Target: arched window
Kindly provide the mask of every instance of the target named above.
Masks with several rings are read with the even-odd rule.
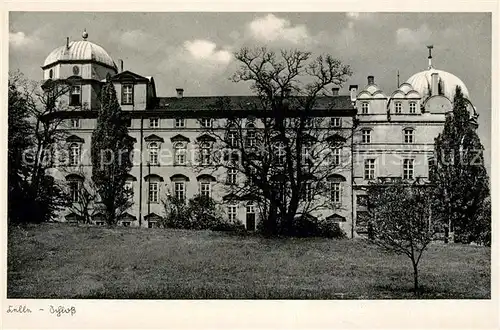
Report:
[[[50,69],[49,72],[49,78],[52,79],[53,77],[53,69]]]
[[[155,142],[153,142],[149,144],[149,157],[150,165],[158,165],[158,160],[159,144]]]
[[[410,128],[405,128],[403,131],[404,139],[404,143],[414,143],[414,129]]]
[[[73,166],[78,166],[80,163],[81,159],[80,150],[80,146],[76,143],[72,143],[70,146],[69,150],[70,154],[69,161],[70,159],[70,165]]]
[[[175,165],[185,165],[186,163],[186,148],[185,143],[181,142],[178,142],[174,144],[175,161]]]

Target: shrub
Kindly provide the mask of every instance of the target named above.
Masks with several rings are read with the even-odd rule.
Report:
[[[246,232],[245,226],[242,223],[238,222],[233,223],[221,220],[211,228],[212,231],[231,232],[237,232],[241,233],[242,232]]]
[[[287,236],[302,237],[317,237],[336,238],[338,239],[347,237],[345,233],[340,227],[338,223],[331,222],[323,220],[319,220],[311,215],[306,214],[296,217],[294,222],[292,228],[282,230],[282,234]]]

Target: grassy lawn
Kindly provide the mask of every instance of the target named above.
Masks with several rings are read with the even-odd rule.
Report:
[[[8,240],[8,298],[58,298],[157,299],[210,298],[255,299],[398,299],[413,298],[411,261],[405,257],[386,254],[367,244],[363,240],[297,239],[266,239],[258,237],[243,237],[214,232],[154,229],[77,227],[64,224],[45,224],[22,228],[10,226]],[[490,298],[490,249],[483,247],[435,243],[425,252],[420,268],[420,281],[425,291],[423,298]]]

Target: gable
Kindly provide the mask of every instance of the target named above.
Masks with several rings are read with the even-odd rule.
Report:
[[[128,82],[149,82],[149,79],[138,74],[130,71],[126,70],[122,72],[115,75],[111,78],[111,81]]]

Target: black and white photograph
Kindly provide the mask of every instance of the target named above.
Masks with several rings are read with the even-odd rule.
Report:
[[[8,69],[6,128],[6,289],[3,314],[37,313],[22,300],[60,301],[46,308],[58,316],[79,312],[64,300],[120,301],[217,300],[302,300],[341,301],[490,300],[498,293],[492,291],[492,141],[493,17],[491,12],[195,12],[9,11],[8,16]]]

